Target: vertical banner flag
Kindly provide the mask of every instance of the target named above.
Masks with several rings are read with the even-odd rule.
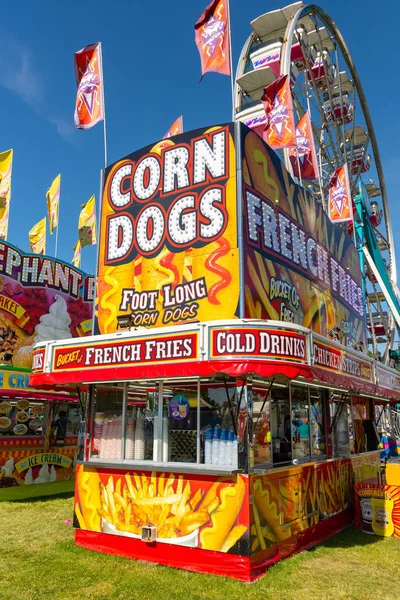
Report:
[[[202,74],[202,79],[205,73],[209,71],[213,71],[231,76],[230,61],[230,33],[228,23],[228,0],[213,0],[208,6],[194,26],[195,30],[195,41],[199,51],[200,55]]]
[[[297,148],[290,150],[290,159],[292,166],[294,175],[299,178],[307,180],[313,180],[318,179],[318,167],[311,122],[308,110],[300,120],[296,127],[296,136]]]
[[[330,181],[329,194],[329,216],[332,222],[340,222],[352,220],[352,201],[349,181],[348,168],[347,164],[344,164],[336,169]]]
[[[46,194],[48,215],[49,219],[49,226],[50,234],[53,234],[53,230],[58,226],[59,206],[60,190],[60,185],[61,175],[59,174],[54,180],[51,185]]]
[[[87,202],[81,206],[82,209],[80,215],[78,225],[78,235],[80,243],[82,248],[88,245],[92,245],[96,244],[96,225],[95,202],[95,196],[93,195]]]
[[[32,252],[38,254],[45,254],[46,250],[46,216],[34,226],[29,232],[29,239]]]
[[[80,240],[79,239],[73,248],[74,254],[71,262],[75,267],[80,268],[81,266],[81,252],[82,248]]]
[[[293,108],[289,76],[285,75],[268,85],[265,89],[261,99],[264,105],[266,114],[267,122],[264,132],[263,139],[272,149],[276,149],[296,146],[296,133]]]
[[[176,135],[182,134],[183,132],[183,116],[179,116],[170,127],[167,132],[163,137],[162,139],[167,139]]]
[[[0,238],[5,240],[7,239],[9,215],[9,205],[11,198],[11,180],[12,168],[13,150],[12,149],[0,153]]]
[[[77,129],[88,129],[104,119],[103,84],[101,43],[96,43],[87,46],[74,54],[74,62],[77,85],[77,93],[74,120]]]

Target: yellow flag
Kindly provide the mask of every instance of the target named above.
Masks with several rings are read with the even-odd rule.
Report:
[[[95,201],[95,196],[93,195],[87,202],[86,204],[82,205],[82,209],[80,215],[78,225],[78,235],[81,246],[81,249],[87,245],[92,245],[96,244],[96,224]]]
[[[72,259],[72,263],[75,267],[80,268],[81,266],[81,252],[82,248],[81,243],[79,239],[73,248],[74,254]]]
[[[53,233],[54,228],[58,226],[59,205],[60,191],[60,185],[61,175],[59,174],[54,180],[51,185],[46,194],[48,215],[49,219],[49,226],[50,234],[54,234]]]
[[[45,254],[46,250],[46,216],[34,226],[29,232],[29,238],[32,252],[39,254]]]
[[[11,148],[10,150],[0,153],[0,238],[7,240],[9,214],[9,206],[11,198],[11,181],[12,167],[13,151]]]

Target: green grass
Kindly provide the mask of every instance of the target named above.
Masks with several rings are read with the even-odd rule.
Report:
[[[297,555],[272,567],[266,575],[251,585],[220,577],[201,575],[88,551],[74,546],[72,526],[64,523],[72,515],[72,497],[0,504],[0,600],[39,600],[43,599],[66,600],[108,600],[112,599],[129,600],[198,600],[248,600],[395,600],[400,598],[400,540],[394,538],[384,539],[367,535],[350,528],[311,551]]]

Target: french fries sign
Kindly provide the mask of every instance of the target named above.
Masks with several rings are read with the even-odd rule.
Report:
[[[243,126],[242,134],[243,210],[244,243],[245,317],[277,320],[302,325],[328,337],[333,329],[344,345],[352,347],[361,340],[366,348],[365,315],[358,255],[352,240],[340,226],[333,225],[317,199],[309,195],[304,188],[295,184],[280,161],[258,135]]]
[[[100,473],[94,468],[79,465],[77,471],[77,481],[75,497],[75,526],[82,529],[141,539],[142,527],[153,526],[157,528],[157,541],[182,546],[222,552],[230,552],[247,555],[249,550],[248,531],[248,479],[240,475],[231,478],[215,479],[207,479],[203,476],[192,476],[165,473],[129,471],[114,473],[109,470]]]
[[[61,371],[80,370],[86,368],[103,368],[120,366],[127,367],[133,365],[154,364],[158,362],[168,363],[194,360],[198,359],[198,332],[186,332],[181,335],[169,335],[145,338],[134,338],[122,341],[110,343],[101,342],[82,346],[67,346],[55,349],[53,359],[53,371]]]
[[[117,330],[117,315],[132,314],[133,326],[155,327],[225,318],[236,317],[239,296],[237,234],[236,227],[236,167],[232,124],[182,134],[135,152],[107,169],[103,193],[98,278],[98,289],[96,333],[108,334]]]

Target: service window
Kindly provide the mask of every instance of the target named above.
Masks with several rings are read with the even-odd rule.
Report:
[[[122,419],[124,396],[124,384],[120,383],[95,385],[92,430],[92,442],[91,453],[92,457],[96,457],[108,460],[121,460],[122,454]]]
[[[245,390],[245,386],[238,387],[235,379],[182,379],[139,381],[96,385],[94,390],[91,458],[120,461],[152,461],[156,463],[182,463],[205,464],[237,467],[238,444],[237,437],[242,423],[247,424],[247,400],[246,411],[239,410],[240,392]]]
[[[297,459],[304,459],[310,457],[310,408],[309,389],[303,386],[301,387],[297,387],[293,386],[291,395],[292,405],[292,419],[291,426],[293,445],[293,456]]]
[[[254,463],[256,467],[267,466],[272,462],[272,438],[270,420],[271,422],[271,386],[259,387],[254,384],[252,389],[253,397],[253,431]]]
[[[200,401],[201,451],[200,462],[206,464],[221,465],[237,467],[237,437],[243,437],[247,421],[247,402],[245,411],[240,410],[240,393],[243,399],[244,388],[238,388],[235,380],[231,379],[200,382]]]
[[[45,435],[46,421],[45,406],[43,402],[22,398],[20,399],[4,399],[0,401],[0,437],[34,437],[38,436],[42,437]]]
[[[334,447],[334,456],[345,456],[356,453],[353,421],[351,404],[351,400],[347,394],[342,393],[330,392],[330,409],[331,431],[333,435]]]
[[[292,429],[289,387],[282,384],[282,386],[273,385],[271,392],[271,408],[270,412],[271,424],[272,447],[273,465],[279,465],[284,464],[292,461]]]
[[[325,390],[314,388],[310,388],[309,392],[310,398],[310,429],[311,455],[314,457],[324,455],[326,454],[326,443],[325,420],[324,415],[325,397],[327,393]]]

